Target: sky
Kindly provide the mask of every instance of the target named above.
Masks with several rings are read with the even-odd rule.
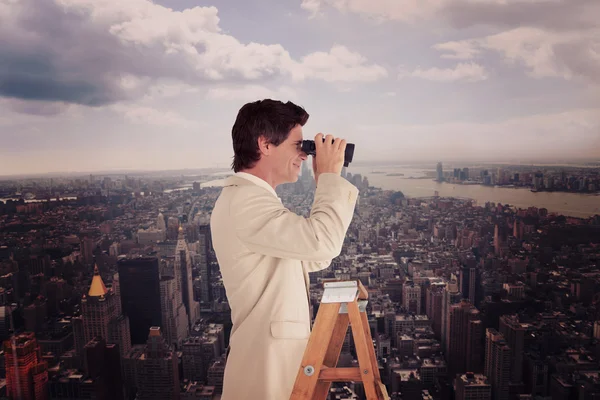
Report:
[[[354,162],[484,161],[600,158],[600,0],[195,0],[0,0],[0,175],[79,171],[140,170],[229,167],[232,159],[231,127],[242,104],[269,97],[302,105],[310,115],[303,137],[311,140],[319,131],[356,143]]]

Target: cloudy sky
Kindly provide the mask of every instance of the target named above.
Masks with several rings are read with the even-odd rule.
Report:
[[[291,100],[305,107],[311,116],[303,132],[307,139],[322,131],[346,138],[357,145],[355,161],[482,160],[600,157],[600,0],[589,0],[195,0],[0,0],[0,175],[57,171],[89,171],[115,169],[170,169],[227,166],[231,163],[231,128],[238,109],[246,102],[264,98]]]

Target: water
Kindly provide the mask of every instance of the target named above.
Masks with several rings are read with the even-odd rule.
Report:
[[[465,185],[434,181],[430,178],[418,179],[410,179],[410,177],[416,178],[425,177],[424,169],[416,169],[397,167],[349,167],[347,171],[353,174],[360,174],[367,177],[370,185],[388,190],[398,190],[403,192],[406,197],[424,197],[433,196],[436,190],[442,197],[460,197],[474,199],[479,206],[489,202],[508,204],[521,208],[527,208],[532,206],[540,208],[547,208],[550,212],[554,212],[564,215],[579,217],[588,217],[600,213],[600,195],[556,192],[532,192],[526,188],[512,188],[476,185]],[[404,176],[386,176],[387,173],[404,173]],[[384,172],[386,174],[373,174],[374,170]]]
[[[25,199],[24,202],[27,203],[45,202],[48,200],[46,199]],[[61,200],[77,200],[77,196],[66,196],[64,197],[60,197]],[[11,198],[0,198],[0,202],[1,201],[5,203],[10,200],[11,200],[15,201],[19,199]],[[52,201],[56,201],[56,196],[54,196],[49,199]]]
[[[479,206],[489,202],[507,204],[521,208],[535,207],[548,209],[549,211],[564,215],[584,218],[600,213],[600,195],[553,192],[539,192],[535,193],[526,188],[511,188],[475,185],[465,185],[435,182],[432,178],[426,178],[426,171],[434,171],[433,169],[419,168],[421,169],[399,166],[371,167],[356,167],[350,166],[346,171],[352,174],[360,174],[367,177],[370,185],[387,190],[395,190],[402,191],[406,197],[426,197],[433,196],[436,190],[443,197],[454,197],[469,198],[475,200]],[[222,186],[223,179],[203,183],[202,186]],[[389,176],[390,173],[403,174],[405,176]]]

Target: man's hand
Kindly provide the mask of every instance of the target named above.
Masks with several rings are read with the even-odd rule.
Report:
[[[313,169],[316,183],[318,183],[318,176],[322,173],[335,173],[340,175],[343,167],[346,144],[346,140],[339,138],[334,139],[332,135],[325,135],[325,141],[323,141],[323,133],[319,133],[315,136],[315,140],[316,157],[313,156]]]

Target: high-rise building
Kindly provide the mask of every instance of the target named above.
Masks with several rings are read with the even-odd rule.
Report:
[[[213,298],[211,287],[211,274],[209,254],[210,252],[210,229],[209,225],[201,225],[200,228],[199,237],[200,269],[201,285],[200,298],[204,308],[209,308]]]
[[[192,266],[192,258],[186,241],[184,235],[182,227],[180,225],[177,243],[175,251],[175,259],[174,268],[176,273],[176,277],[179,272],[179,276],[182,299],[188,316],[188,325],[189,329],[192,329],[197,320],[200,318],[199,308],[199,304],[194,300]]]
[[[511,373],[511,350],[503,335],[493,328],[487,328],[486,333],[485,368],[484,373],[490,380],[494,400],[509,400],[509,385]]]
[[[451,305],[450,304],[448,316],[448,326],[446,342],[447,343],[448,369],[451,374],[469,372],[473,372],[477,373],[482,371],[483,347],[482,339],[483,337],[483,325],[481,320],[479,311],[468,301],[463,299],[460,303]]]
[[[161,213],[159,213],[157,219],[157,229],[162,231],[165,232],[165,236],[166,234],[166,230],[167,230],[165,218],[163,214]]]
[[[469,300],[472,304],[477,306],[482,298],[481,277],[480,272],[476,267],[475,257],[467,258],[467,262],[460,267],[459,274],[459,289],[463,297],[464,298]]]
[[[462,297],[460,292],[458,288],[458,284],[455,276],[453,274],[450,282],[447,283],[445,288],[443,289],[442,302],[443,309],[442,310],[441,338],[442,342],[442,347],[447,355],[449,351],[449,345],[448,341],[449,315],[450,307],[454,304],[459,303]]]
[[[593,327],[593,335],[594,339],[600,340],[600,321],[595,321]]]
[[[93,255],[95,244],[94,240],[88,236],[84,236],[81,240],[80,244],[80,248],[83,262],[85,265],[91,266],[94,262]]]
[[[432,328],[438,340],[441,339],[443,316],[443,309],[444,290],[446,286],[444,283],[435,283],[427,288],[426,314],[432,322]]]
[[[119,350],[121,355],[126,355],[131,349],[131,344],[129,318],[120,314],[119,312],[121,308],[120,304],[121,300],[114,290],[115,288],[107,289],[99,273],[98,267],[95,266],[91,285],[87,295],[82,298],[81,305],[83,324],[83,332],[84,346],[94,338],[101,338],[110,343],[118,344]]]
[[[170,276],[163,276],[160,283],[161,297],[161,309],[163,325],[163,330],[165,339],[170,345],[174,345],[178,348],[183,340],[189,335],[189,320],[180,294],[177,290],[175,278]]]
[[[440,182],[444,181],[444,177],[442,163],[438,161],[436,169],[437,175],[437,180]]]
[[[408,312],[416,314],[421,314],[421,286],[417,285],[412,281],[406,281],[403,286],[403,300],[402,305]]]
[[[121,359],[120,352],[117,345],[113,344],[107,344],[103,338],[94,338],[86,344],[84,348],[85,370],[87,376],[94,379],[96,398],[110,400],[124,400],[123,381],[121,371]]]
[[[33,332],[27,332],[12,337],[5,341],[3,346],[6,369],[6,380],[7,394],[9,398],[23,400],[44,400],[48,399],[48,373],[46,360],[42,362],[41,351]]]
[[[491,400],[491,386],[486,376],[469,372],[470,373],[463,374],[456,377],[455,388],[456,386],[456,393],[455,400]]]
[[[182,346],[182,356],[183,378],[192,381],[205,381],[208,368],[203,361],[203,344],[202,337],[189,337],[184,342]]]
[[[530,325],[521,323],[517,315],[504,315],[500,317],[499,324],[499,331],[504,337],[511,349],[511,382],[516,383],[522,382],[523,378],[523,359],[525,336],[529,326]]]
[[[162,326],[159,265],[157,257],[141,257],[137,258],[120,260],[118,264],[119,281],[123,313],[129,317],[132,344],[145,344],[149,329],[153,326]]]
[[[162,335],[159,327],[154,326],[149,329],[148,339],[144,351],[136,361],[137,400],[180,400],[180,395],[178,363],[178,358],[168,345]]]

